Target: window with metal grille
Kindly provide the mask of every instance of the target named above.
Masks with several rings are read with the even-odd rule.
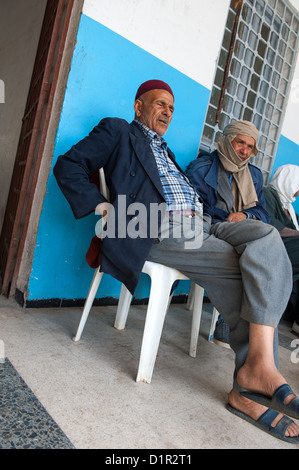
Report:
[[[251,160],[263,171],[265,183],[267,183],[272,170],[280,134],[284,112],[286,106],[298,49],[299,19],[298,12],[285,0],[232,0],[230,6],[221,49],[219,56],[213,85],[200,144],[200,149],[210,151],[214,149],[225,126],[231,121],[243,119],[253,122],[259,130],[260,134],[258,145],[259,154]]]

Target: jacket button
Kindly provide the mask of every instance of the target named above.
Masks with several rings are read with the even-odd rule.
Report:
[[[135,199],[136,197],[136,195],[132,193],[131,192],[130,197],[131,199]]]
[[[131,171],[130,174],[130,176],[134,176],[137,174],[133,171]]]

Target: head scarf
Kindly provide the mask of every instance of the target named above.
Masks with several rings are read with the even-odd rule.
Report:
[[[254,124],[249,121],[242,120],[244,121],[236,121],[231,123],[226,126],[223,132],[224,137],[225,136],[231,136],[242,135],[246,136],[251,137],[255,140],[255,144],[254,148],[252,152],[252,155],[256,156],[258,152],[258,150],[256,144],[258,140],[259,136],[259,133],[257,129]]]
[[[281,201],[283,208],[288,211],[295,226],[298,231],[299,227],[296,215],[292,204],[295,200],[294,194],[299,190],[299,166],[290,164],[286,164],[279,167],[275,171],[270,182],[269,186],[275,189]]]
[[[224,169],[233,174],[232,190],[234,197],[234,211],[241,211],[256,206],[258,199],[248,166],[249,158],[243,161],[237,155],[231,143],[234,138],[238,135],[242,135],[252,137],[255,141],[254,149],[251,155],[256,155],[258,151],[256,145],[258,138],[258,131],[254,125],[254,124],[248,121],[236,121],[229,124],[223,131],[223,135],[218,144],[219,159]]]

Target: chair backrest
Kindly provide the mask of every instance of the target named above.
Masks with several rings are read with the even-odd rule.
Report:
[[[96,224],[95,230],[96,234],[92,239],[88,250],[86,254],[86,260],[89,266],[94,269],[97,269],[97,273],[99,273],[98,269],[101,263],[101,251],[102,239],[101,235],[107,222],[107,215],[100,217]],[[92,174],[90,180],[91,183],[95,184],[105,198],[109,203],[109,191],[106,183],[105,174],[103,168],[100,168],[97,176],[97,172]],[[102,214],[96,212],[97,216]],[[96,179],[98,175],[98,180]]]
[[[109,193],[109,191],[106,182],[104,170],[105,169],[101,168],[99,170],[99,177],[101,192],[104,197],[109,201],[110,198]]]

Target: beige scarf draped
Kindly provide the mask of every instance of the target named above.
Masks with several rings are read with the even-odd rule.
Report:
[[[239,158],[231,144],[231,141],[238,135],[245,135],[254,138],[255,142],[258,140],[258,132],[255,126],[251,123],[247,121],[237,121],[228,125],[224,130],[223,136],[220,140],[218,144],[219,159],[224,169],[233,174],[232,189],[234,200],[233,212],[238,212],[256,206],[258,199],[252,179],[250,171],[248,167],[249,158],[243,161]],[[257,149],[255,145],[252,154],[257,155]]]

